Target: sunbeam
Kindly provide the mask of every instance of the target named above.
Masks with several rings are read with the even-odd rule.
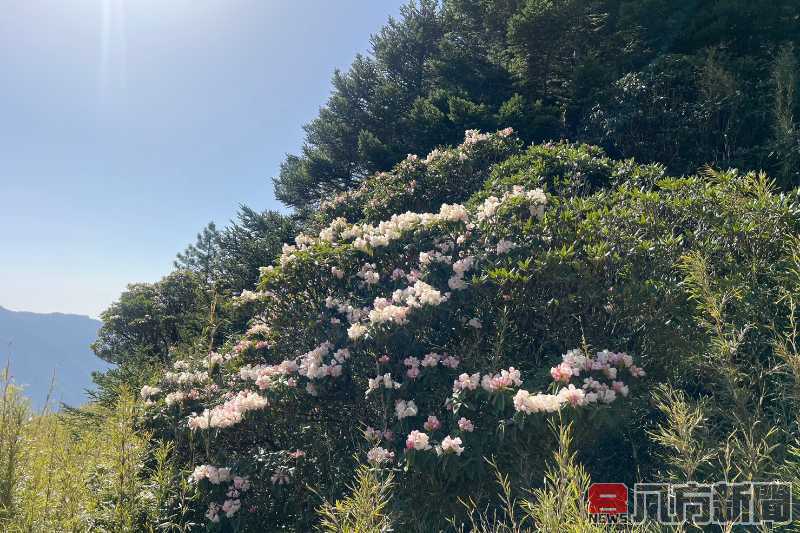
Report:
[[[127,84],[127,45],[125,7],[124,0],[102,0],[101,9],[100,54],[99,81],[99,92],[101,105],[105,105],[115,93],[126,90]]]

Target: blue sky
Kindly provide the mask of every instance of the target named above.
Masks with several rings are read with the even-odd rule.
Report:
[[[333,69],[347,67],[356,53],[368,51],[370,37],[405,0],[12,0],[4,2],[0,28],[0,306],[19,310],[97,315],[131,282],[156,280],[169,271],[175,253],[183,249],[209,220],[223,226],[243,203],[259,209],[280,208],[272,193],[272,181],[286,152],[297,153],[303,140],[302,125],[313,118],[328,96]]]

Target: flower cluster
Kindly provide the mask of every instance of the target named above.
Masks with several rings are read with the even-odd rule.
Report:
[[[442,423],[439,420],[435,415],[429,415],[426,421],[423,426],[426,431],[432,432],[437,430],[442,427]]]
[[[399,240],[407,233],[420,229],[429,228],[440,223],[457,223],[470,225],[471,215],[464,205],[456,204],[443,204],[438,213],[421,213],[407,212],[394,215],[376,225],[368,224],[350,224],[342,218],[338,218],[321,230],[317,238],[304,235],[298,237],[296,246],[284,245],[279,261],[280,266],[286,266],[295,260],[297,252],[306,250],[321,242],[336,244],[350,243],[355,249],[368,253],[373,249],[389,246],[393,242]],[[474,216],[477,222],[488,221],[494,217],[501,205],[511,200],[522,200],[529,204],[530,215],[541,218],[548,200],[542,189],[528,190],[521,186],[516,186],[510,191],[505,193],[502,197],[490,196],[478,207]],[[374,275],[362,270],[360,277],[367,283],[377,283]],[[434,257],[421,257],[423,263],[433,260],[441,260],[445,257],[440,253]],[[343,277],[338,272],[331,271],[338,278]],[[509,245],[503,244],[501,249]]]
[[[372,426],[367,426],[364,430],[364,436],[366,440],[372,443],[377,443],[384,439],[388,442],[393,440],[395,436],[394,432],[390,430],[385,430],[381,431],[371,427]]]
[[[435,446],[431,445],[430,437],[427,433],[416,430],[412,430],[407,437],[405,445],[407,452],[421,452],[433,450],[439,456],[447,454],[455,454],[459,456],[466,450],[462,444],[462,440],[459,436],[454,438],[448,435],[443,438],[440,443]],[[441,426],[431,427],[431,424],[427,423],[426,431],[433,432]]]
[[[460,430],[464,432],[473,432],[475,428],[473,422],[465,417],[462,417],[458,420],[457,424]]]
[[[188,400],[198,400],[200,396],[200,392],[197,388],[193,388],[187,392],[183,391],[176,391],[166,394],[164,398],[166,406],[170,406],[182,403]]]
[[[364,284],[368,285],[372,285],[377,284],[380,280],[380,274],[375,271],[377,265],[369,263],[363,264],[360,270],[356,275],[361,279],[362,279]]]
[[[365,395],[368,396],[373,391],[382,387],[389,390],[401,388],[401,384],[392,379],[391,373],[385,373],[385,374],[376,376],[375,378],[369,378],[368,383],[368,387]]]
[[[250,326],[246,333],[246,336],[251,337],[262,335],[266,335],[270,333],[270,329],[268,325],[261,322],[257,322]]]
[[[140,391],[140,396],[143,400],[147,401],[152,397],[158,395],[162,390],[161,388],[145,385]]]
[[[448,293],[443,294],[432,286],[418,279],[413,285],[403,289],[398,289],[393,292],[390,300],[381,296],[374,300],[372,309],[366,313],[367,323],[361,322],[354,322],[348,330],[349,339],[356,340],[363,336],[369,329],[369,325],[378,325],[384,323],[394,323],[400,325],[406,324],[410,311],[427,305],[432,306],[437,306],[447,301],[449,297]]]
[[[626,353],[620,352],[616,353],[605,350],[598,352],[593,357],[578,349],[568,351],[562,358],[562,362],[550,370],[551,376],[555,382],[569,383],[572,378],[579,379],[583,373],[585,376],[581,388],[577,389],[571,384],[561,391],[565,396],[565,400],[574,405],[582,405],[594,403],[602,403],[609,404],[615,401],[619,395],[624,397],[628,395],[629,387],[621,379],[620,372],[625,371],[633,378],[643,377],[645,373],[643,369],[635,365],[632,357]],[[590,374],[595,373],[594,377]]]
[[[341,376],[343,371],[342,365],[350,356],[350,349],[344,348],[333,351],[333,344],[326,341],[295,359],[287,359],[276,365],[246,365],[239,369],[239,377],[243,380],[252,380],[262,390],[268,389],[276,382],[280,382],[289,387],[294,387],[298,384],[296,377],[289,377],[295,374],[311,381],[327,377],[335,378]]]
[[[242,420],[245,413],[252,410],[262,409],[268,405],[268,400],[255,392],[247,391],[241,391],[221,405],[217,406],[210,410],[206,408],[202,414],[190,416],[188,421],[188,425],[191,430],[214,428],[224,428],[229,427],[238,423]]]
[[[520,386],[522,382],[520,372],[513,367],[506,370],[502,370],[498,373],[493,375],[489,374],[483,376],[481,380],[481,387],[488,392],[494,392],[505,389],[510,389],[511,387]]]
[[[340,376],[342,372],[341,362],[335,357],[331,360],[325,363],[325,358],[329,356],[333,348],[332,343],[326,341],[298,358],[298,374],[312,380],[320,379],[327,376],[336,377]]]
[[[479,392],[490,395],[512,393],[514,411],[527,415],[557,412],[565,406],[582,407],[594,403],[612,403],[618,393],[626,397],[629,388],[620,381],[613,381],[610,386],[588,376],[582,389],[570,383],[553,393],[532,393],[521,388],[523,381],[519,370],[511,367],[495,373],[462,373],[453,381],[453,400],[463,399],[464,395]],[[644,371],[633,364],[633,359],[625,353],[600,352],[594,357],[585,356],[580,350],[571,350],[562,357],[562,364],[552,369],[552,377],[559,383],[569,381],[569,377],[577,377],[582,372],[598,372],[613,379],[617,377],[617,368],[626,368],[633,377],[644,375]],[[432,444],[430,434],[443,428],[443,424],[435,415],[429,415],[423,426],[424,431],[412,430],[406,437],[406,450],[410,452],[434,450],[438,456],[449,454],[461,455],[466,449],[461,438],[447,435],[436,445]],[[411,416],[416,416],[418,410],[412,400],[397,400],[396,411],[398,420]],[[472,421],[462,415],[455,424],[462,435],[474,432],[475,427]]]
[[[515,410],[522,413],[527,414],[556,412],[561,409],[563,404],[562,400],[558,395],[542,393],[532,394],[526,390],[521,389],[514,395],[513,402]]]
[[[166,372],[162,381],[166,384],[183,385],[200,384],[211,380],[207,371],[197,371],[193,372],[189,371],[183,371],[179,372]]]
[[[452,269],[454,273],[448,280],[448,285],[451,290],[462,290],[466,288],[466,283],[464,280],[465,275],[473,268],[475,261],[475,256],[467,256],[456,261],[452,265]]]
[[[395,453],[384,448],[379,446],[371,449],[367,452],[367,458],[368,462],[378,465],[394,461],[395,457]]]
[[[416,450],[420,451],[429,450],[432,448],[429,442],[429,437],[426,433],[416,430],[412,430],[409,434],[406,440],[406,450]]]
[[[257,291],[243,290],[240,295],[234,298],[233,303],[237,305],[242,305],[255,302],[263,302],[276,296],[270,291]]]
[[[276,365],[246,365],[239,369],[239,377],[243,380],[253,380],[260,390],[264,390],[270,387],[276,379],[296,373],[298,369],[297,363],[292,360],[286,360]],[[296,385],[295,380],[290,378],[285,381],[290,386]]]
[[[465,449],[462,445],[462,441],[460,437],[453,438],[449,436],[445,436],[441,443],[436,449],[437,454],[440,455],[451,453],[454,453],[459,456],[463,453]]]
[[[191,361],[182,359],[174,362],[170,371],[165,372],[162,377],[160,386],[144,385],[140,391],[140,396],[148,406],[156,404],[155,397],[163,393],[163,403],[168,407],[185,404],[185,402],[214,397],[218,392],[220,387],[213,382],[209,373],[230,359],[230,354],[224,355],[211,351],[206,357]],[[208,370],[192,370],[193,367],[205,368]]]
[[[554,412],[567,404],[576,407],[597,403],[609,404],[615,401],[619,395],[627,396],[630,388],[622,381],[617,379],[619,370],[626,369],[631,377],[636,378],[644,376],[644,370],[634,365],[632,357],[624,353],[616,353],[605,350],[597,353],[595,357],[586,356],[580,348],[569,351],[562,356],[562,362],[550,371],[551,376],[556,383],[569,384],[553,394],[545,393],[534,393],[521,389],[517,390],[513,398],[513,403],[516,411],[526,414]],[[453,391],[456,396],[468,392],[477,390],[479,382],[482,389],[490,394],[505,391],[510,391],[522,385],[522,379],[519,371],[512,367],[495,374],[463,373],[453,382]],[[582,373],[596,373],[595,378],[588,374],[580,388],[568,381],[580,377]],[[602,379],[610,379],[611,383],[604,383]]]
[[[416,416],[418,412],[417,406],[413,400],[397,400],[395,404],[395,413],[398,420],[401,420],[408,417]]]
[[[561,363],[550,370],[551,376],[555,382],[569,384],[553,394],[532,394],[524,390],[518,391],[514,398],[514,404],[517,411],[527,414],[556,411],[566,404],[577,407],[598,403],[607,404],[613,403],[619,395],[625,397],[629,392],[629,387],[622,381],[616,379],[620,370],[626,369],[631,377],[636,378],[646,375],[644,370],[634,365],[633,358],[625,353],[616,353],[605,350],[597,353],[595,357],[588,356],[581,349],[573,349],[563,355]],[[580,388],[569,382],[573,378],[579,378],[583,374],[597,373],[596,378],[589,375],[583,379],[583,384]],[[604,378],[612,380],[610,384],[603,382]]]
[[[471,375],[467,373],[463,373],[454,381],[453,388],[453,392],[465,391],[473,391],[477,389],[481,382],[481,373],[475,373]]]
[[[210,465],[198,465],[190,476],[190,480],[194,482],[198,482],[204,479],[208,479],[210,483],[216,485],[230,481],[232,478],[231,469],[224,467],[217,467]]]
[[[529,206],[529,211],[530,215],[540,218],[544,215],[544,210],[547,204],[547,197],[541,189],[528,190],[521,186],[517,185],[510,191],[503,194],[500,198],[493,196],[486,198],[482,204],[478,206],[476,217],[478,221],[482,222],[492,220],[496,215],[500,207],[511,200],[524,200]]]
[[[231,518],[241,509],[241,496],[250,489],[250,483],[247,478],[233,475],[231,469],[222,467],[218,468],[211,465],[201,465],[196,467],[189,479],[196,484],[206,478],[213,485],[229,484],[225,492],[225,499],[222,504],[215,501],[210,503],[205,516],[212,522],[216,523],[220,521],[220,513],[224,513],[227,518]]]
[[[481,161],[483,151],[491,153],[491,146],[505,146],[504,152],[513,145],[509,140],[514,133],[511,127],[493,133],[483,133],[477,130],[467,130],[462,144],[450,149],[433,149],[424,159],[415,154],[409,154],[396,168],[393,172],[379,172],[370,179],[365,180],[359,187],[333,195],[320,203],[320,210],[329,216],[336,212],[340,212],[343,207],[367,204],[384,203],[388,198],[373,195],[372,187],[376,181],[383,183],[390,182],[397,183],[398,189],[405,196],[413,195],[417,189],[417,179],[404,179],[408,173],[426,172],[438,170],[443,166],[459,167],[466,160]]]

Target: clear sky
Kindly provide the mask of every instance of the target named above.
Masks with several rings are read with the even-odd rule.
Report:
[[[80,313],[96,317],[132,281],[155,281],[169,271],[173,259],[209,220],[224,226],[242,202],[257,209],[280,208],[272,193],[271,177],[275,176],[285,153],[297,153],[303,140],[302,125],[312,119],[329,94],[333,69],[347,68],[356,53],[368,51],[370,37],[406,0],[6,0],[0,20],[0,306],[16,310]]]

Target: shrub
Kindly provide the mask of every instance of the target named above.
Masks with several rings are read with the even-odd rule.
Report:
[[[228,484],[202,481],[210,517],[245,528],[272,523],[308,529],[319,496],[335,500],[360,457],[398,476],[393,509],[401,520],[441,527],[442,516],[461,516],[458,498],[472,496],[482,505],[492,500],[493,473],[482,458],[492,456],[515,486],[536,487],[555,443],[547,435],[547,420],[556,412],[574,424],[576,453],[593,477],[629,482],[661,475],[661,448],[647,433],[662,420],[647,398],[649,388],[664,381],[692,396],[717,395],[721,405],[731,405],[705,355],[719,334],[747,327],[747,358],[728,361],[736,368],[771,368],[774,330],[786,323],[787,307],[781,296],[793,252],[785,236],[798,234],[797,197],[776,194],[764,175],[709,171],[701,177],[670,178],[658,167],[608,159],[599,149],[584,145],[550,144],[519,151],[507,131],[492,135],[469,132],[464,146],[400,163],[392,173],[375,175],[361,191],[325,207],[312,235],[300,234],[271,266],[263,267],[258,292],[244,292],[237,304],[253,317],[247,331],[230,339],[219,350],[178,361],[156,388],[143,390],[150,406],[152,428],[176,436],[179,453],[247,479],[249,491],[227,496]],[[726,298],[715,327],[710,327],[690,265],[701,256],[713,289],[735,287],[736,298]],[[483,183],[467,180],[461,191],[442,173],[457,172],[474,159],[486,169]],[[411,193],[401,185],[415,179],[427,185]],[[423,207],[430,212],[388,214],[388,210]],[[715,439],[737,424],[728,418]],[[638,472],[619,467],[636,462]]]

